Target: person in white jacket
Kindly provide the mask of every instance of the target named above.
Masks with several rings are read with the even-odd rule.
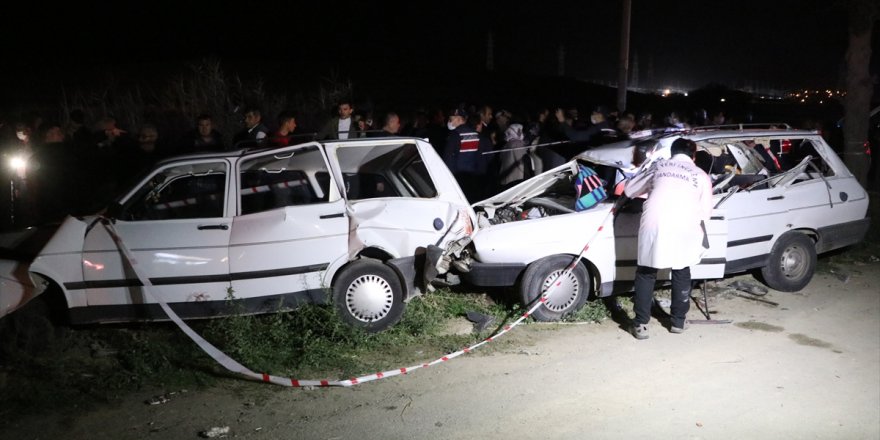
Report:
[[[682,333],[685,328],[685,318],[690,306],[691,279],[690,266],[698,264],[709,244],[704,231],[712,209],[712,192],[710,177],[693,162],[697,147],[693,141],[681,138],[674,141],[671,147],[671,158],[656,161],[646,171],[635,176],[626,184],[624,192],[627,197],[632,198],[647,194],[640,220],[634,302],[635,316],[631,332],[638,339],[648,339],[647,325],[649,321],[654,288],[658,269],[671,268],[672,274],[671,333]]]

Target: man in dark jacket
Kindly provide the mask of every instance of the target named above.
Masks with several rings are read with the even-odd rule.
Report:
[[[266,139],[269,135],[269,130],[262,122],[261,114],[260,110],[253,108],[245,109],[244,118],[245,128],[234,136],[233,143],[233,148],[240,148],[253,147],[263,145]]]
[[[357,138],[356,133],[358,129],[357,123],[354,122],[352,116],[354,109],[349,101],[343,100],[337,105],[337,112],[338,116],[329,120],[317,135],[317,140],[332,139],[342,139]]]
[[[181,153],[190,153],[210,151],[221,151],[225,149],[222,135],[213,127],[213,120],[211,116],[207,114],[203,114],[197,117],[196,124],[196,128],[185,136],[181,144]]]
[[[466,123],[467,117],[466,111],[460,107],[450,112],[447,125],[449,131],[443,152],[443,159],[447,166],[456,178],[467,198],[473,201],[479,200],[483,193],[482,188],[486,186],[487,182],[483,182],[486,171],[486,161],[480,149],[479,134]]]

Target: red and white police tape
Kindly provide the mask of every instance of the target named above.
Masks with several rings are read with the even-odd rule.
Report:
[[[598,228],[587,242],[579,254],[559,275],[556,282],[551,285],[530,308],[511,324],[506,325],[499,331],[477,343],[429,362],[417,365],[340,380],[304,380],[254,372],[228,356],[198,334],[189,326],[170,308],[166,302],[151,292],[153,286],[149,279],[141,271],[138,262],[119,236],[110,220],[104,219],[100,220],[130,263],[135,273],[142,282],[146,296],[158,303],[172,321],[207,354],[229,371],[240,374],[250,379],[290,387],[304,387],[309,386],[326,387],[337,386],[346,387],[390,377],[406,374],[442,363],[471,352],[488,343],[497,339],[511,330],[534,313],[538,308],[543,306],[551,292],[561,284],[561,280],[571,272],[587,250],[592,242],[603,229],[606,222],[617,210],[616,204],[608,213]]]

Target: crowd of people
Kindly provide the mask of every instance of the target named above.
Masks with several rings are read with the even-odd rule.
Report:
[[[404,114],[397,112],[359,112],[351,101],[341,101],[336,107],[336,114],[318,127],[299,127],[295,111],[281,111],[274,120],[266,119],[259,108],[249,107],[242,112],[242,124],[236,131],[226,127],[218,127],[210,114],[196,116],[189,131],[177,134],[163,131],[158,123],[144,122],[134,130],[123,128],[111,114],[89,122],[82,110],[73,110],[63,117],[65,122],[46,120],[36,114],[14,122],[0,120],[0,152],[4,157],[3,175],[8,177],[10,188],[9,197],[0,197],[0,207],[10,214],[1,216],[3,225],[18,227],[59,220],[68,214],[80,215],[98,211],[134,178],[151,168],[159,159],[175,155],[246,148],[284,146],[312,140],[392,136],[410,136],[428,139],[455,175],[470,201],[480,200],[543,171],[560,165],[585,148],[628,137],[635,131],[665,127],[685,128],[692,120],[694,125],[730,123],[721,112],[708,121],[704,110],[687,119],[674,112],[657,121],[652,113],[622,113],[603,105],[589,107],[589,117],[582,117],[577,107],[538,109],[532,112],[514,112],[489,105],[458,105],[450,109],[416,110]],[[14,170],[11,166],[13,159],[21,159]]]

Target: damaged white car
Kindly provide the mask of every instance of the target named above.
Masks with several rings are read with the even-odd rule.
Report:
[[[110,233],[111,225],[155,289],[151,292],[169,304],[182,318],[199,318],[241,313],[262,313],[293,309],[305,302],[333,302],[344,321],[372,332],[390,327],[401,318],[406,301],[423,291],[424,248],[428,245],[442,246],[473,233],[474,215],[454,178],[429,143],[420,139],[391,138],[308,143],[282,148],[187,156],[162,161],[101,216],[66,219],[29,265],[3,261],[1,317],[49,288],[61,291],[72,323],[165,320],[168,316],[142,292],[143,283]]]
[[[639,199],[628,201],[615,216],[609,214],[617,201],[615,193],[626,179],[660,158],[668,158],[672,141],[683,136],[696,142],[699,149],[697,161],[714,179],[715,206],[707,231],[710,247],[699,265],[691,268],[693,279],[717,279],[729,274],[753,270],[769,287],[782,291],[797,291],[807,285],[816,269],[816,255],[860,242],[869,228],[868,195],[837,156],[818,133],[784,129],[736,129],[695,130],[687,133],[664,134],[616,143],[588,150],[569,163],[543,173],[474,206],[478,216],[478,232],[472,237],[465,237],[447,251],[446,258],[469,283],[480,286],[517,286],[523,303],[532,303],[583,250],[583,258],[535,314],[536,319],[555,320],[578,309],[590,294],[601,297],[631,290],[636,268],[637,240],[641,204]],[[576,212],[574,182],[582,166],[592,167],[603,180],[608,198],[589,209]],[[657,276],[669,279],[668,269]]]

